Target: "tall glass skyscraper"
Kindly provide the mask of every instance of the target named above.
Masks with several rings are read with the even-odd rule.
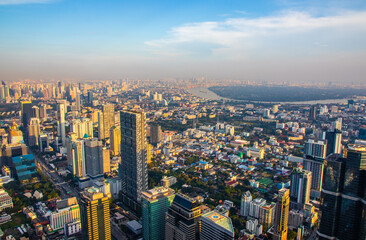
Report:
[[[121,138],[121,163],[119,167],[119,173],[122,183],[122,190],[123,200],[127,205],[136,210],[137,206],[141,203],[141,198],[142,192],[148,189],[147,153],[146,130],[146,114],[142,111],[121,111],[120,116]]]
[[[347,240],[366,239],[365,219],[366,199],[366,146],[360,145],[349,145],[344,154],[344,159],[339,155],[334,154],[329,156],[326,161],[321,202],[321,217],[320,226],[318,232],[320,239],[329,239],[336,238],[342,240]]]
[[[165,240],[165,222],[166,214],[175,196],[174,190],[164,187],[157,187],[142,193],[142,215],[143,235],[144,240]]]

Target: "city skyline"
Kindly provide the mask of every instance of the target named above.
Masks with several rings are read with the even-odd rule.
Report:
[[[230,79],[247,81],[302,82],[314,83],[323,82],[344,82],[363,83],[366,70],[366,51],[365,47],[366,25],[366,3],[359,1],[283,1],[278,0],[249,2],[237,1],[186,1],[182,3],[174,3],[163,1],[144,1],[124,2],[112,1],[105,3],[93,1],[43,0],[0,0],[0,25],[2,29],[0,36],[0,48],[2,53],[0,68],[2,79],[9,82],[26,79],[39,80],[113,80],[127,77],[137,79],[182,79],[200,76],[218,80]]]

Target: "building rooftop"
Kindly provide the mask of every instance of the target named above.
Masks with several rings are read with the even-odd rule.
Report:
[[[222,215],[216,211],[212,211],[205,214],[203,214],[201,218],[204,218],[220,226],[226,230],[232,233],[234,233],[234,228],[232,224],[232,222],[230,218],[223,215]]]
[[[149,201],[153,201],[157,199],[172,195],[176,192],[172,189],[161,186],[162,187],[156,187],[145,192],[142,192],[142,197]]]

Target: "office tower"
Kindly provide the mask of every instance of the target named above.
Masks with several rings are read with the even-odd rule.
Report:
[[[326,155],[327,143],[325,140],[318,140],[310,139],[305,143],[304,154],[305,152],[305,157],[316,158],[320,158],[325,159]]]
[[[93,92],[89,91],[88,91],[87,100],[89,105],[92,105],[93,99],[94,101]]]
[[[266,200],[262,198],[257,198],[250,202],[249,203],[249,215],[250,217],[259,218],[259,212],[260,208],[266,204]]]
[[[146,136],[146,117],[144,111],[121,111],[120,115],[121,133],[121,163],[119,167],[119,174],[122,181],[122,193],[125,201],[127,200],[131,206],[131,202],[140,203],[141,199],[141,193],[147,190],[148,186],[147,159],[147,154],[146,147],[147,149]]]
[[[291,185],[290,192],[291,202],[297,203],[296,204],[298,209],[302,209],[304,205],[305,204],[309,203],[310,199],[310,193],[312,178],[312,173],[306,170],[304,170],[297,168],[292,172],[291,177]]]
[[[338,118],[337,120],[331,123],[331,131],[333,132],[337,130],[340,131],[342,131],[342,122],[343,122],[342,118]]]
[[[112,104],[108,104],[103,106],[102,112],[98,114],[98,118],[99,134],[99,139],[104,139],[109,138],[110,128],[114,126],[115,125],[114,118],[114,105]]]
[[[327,142],[327,148],[326,155],[333,154],[331,153],[341,154],[342,150],[342,142],[341,144],[342,138],[342,133],[337,129],[334,130],[329,132],[329,131],[324,134],[323,133],[323,137]]]
[[[274,218],[275,212],[275,203],[269,203],[271,204],[266,204],[260,207],[259,212],[259,223],[263,225],[268,226],[268,227],[273,225]]]
[[[289,194],[290,190],[283,188],[284,189],[280,189],[277,198],[277,199],[274,222],[273,235],[273,240],[287,240],[288,228],[288,222],[289,208],[290,198]]]
[[[223,214],[216,210],[206,213],[201,216],[201,232],[200,239],[203,240],[233,240],[234,238],[235,233],[234,232],[234,228],[231,219]]]
[[[241,202],[240,215],[243,216],[249,216],[249,204],[252,200],[252,196],[250,192],[249,191],[245,191],[247,192],[244,192],[241,198]]]
[[[166,215],[165,240],[181,240],[188,239],[192,240],[199,239],[200,229],[200,225],[201,221],[200,218],[201,214],[201,210],[198,206],[197,202],[193,199],[181,194],[177,194],[174,199],[171,206],[170,206]]]
[[[268,109],[264,109],[263,112],[263,117],[268,118],[269,118],[270,114],[270,110]]]
[[[159,143],[162,139],[162,131],[160,126],[158,125],[152,125],[150,128],[150,142],[151,144],[155,144],[155,145]]]
[[[324,161],[326,154],[327,146],[327,142],[323,140],[317,140],[309,139],[305,144],[305,152],[303,162],[303,168],[308,171],[312,172],[311,189],[311,196],[316,198],[320,198],[320,192],[322,187],[323,181]]]
[[[28,142],[29,146],[38,146],[39,142],[38,142],[40,134],[41,134],[40,127],[40,122],[39,118],[30,118],[30,119],[28,127]]]
[[[312,105],[310,108],[310,112],[309,115],[310,119],[315,120],[316,120],[317,116],[317,107],[316,105]]]
[[[32,116],[31,114],[32,118],[40,118],[40,110],[38,106],[33,106],[32,109]]]
[[[100,141],[96,138],[92,138],[94,139],[86,139],[84,140],[85,144],[85,156],[86,174],[91,177],[93,178],[101,176],[105,173],[110,172],[110,159],[109,150],[104,147],[102,141]]]
[[[62,145],[63,146],[65,146],[66,142],[66,137],[65,120],[65,116],[67,112],[66,100],[58,100],[57,103],[57,114],[58,132],[58,136],[61,137]]]
[[[70,127],[71,132],[77,133],[76,134],[77,138],[93,138],[93,125],[92,121],[88,118],[83,118],[82,120],[78,119],[73,120]]]
[[[120,154],[121,140],[121,130],[120,126],[113,126],[110,131],[110,148],[112,156],[117,156]]]
[[[23,128],[27,128],[30,118],[33,117],[33,113],[32,109],[33,105],[31,101],[22,101],[21,104],[22,122]]]
[[[62,200],[58,200],[56,203],[56,210],[50,214],[50,225],[53,231],[56,231],[64,228],[65,224],[73,223],[74,222],[78,222],[80,226],[80,209],[76,197],[66,199]]]
[[[175,196],[174,190],[164,187],[157,187],[142,193],[142,215],[143,237],[146,240],[164,240],[165,232],[165,220],[166,214]]]
[[[274,114],[278,112],[279,105],[273,105],[273,110],[272,111]]]
[[[39,116],[41,120],[46,120],[47,118],[47,106],[46,104],[42,104],[40,107],[40,114]]]
[[[72,170],[73,175],[80,178],[85,177],[86,175],[85,155],[84,140],[82,139],[73,139],[69,138],[68,137],[66,146],[67,148],[67,155],[68,165]]]
[[[104,240],[111,240],[110,214],[109,198],[106,196],[95,187],[91,187],[86,189],[80,193],[81,196],[80,207],[82,231],[82,239],[97,240],[103,239]]]
[[[318,233],[319,239],[338,239],[343,240],[348,239],[353,240],[366,238],[366,218],[365,214],[366,206],[365,192],[366,172],[366,145],[349,145],[344,154],[344,159],[338,154],[331,154],[326,160],[321,202],[321,217]]]
[[[80,111],[81,109],[81,97],[80,93],[77,93],[75,99],[76,107],[77,111]]]
[[[49,147],[49,139],[47,135],[45,134],[41,134],[39,137],[39,150],[40,152],[44,152],[47,148],[48,151]]]

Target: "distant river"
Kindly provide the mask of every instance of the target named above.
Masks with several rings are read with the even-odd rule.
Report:
[[[194,88],[186,90],[195,96],[210,100],[224,100],[246,102],[268,103],[291,104],[310,104],[308,105],[315,104],[346,104],[348,99],[333,99],[321,100],[305,101],[299,102],[301,101],[289,102],[269,102],[259,101],[239,100],[227,98],[222,97],[211,91],[207,88],[201,87],[197,88]]]

